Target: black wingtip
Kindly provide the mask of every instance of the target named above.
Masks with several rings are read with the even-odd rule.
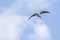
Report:
[[[29,18],[28,20],[30,20]]]
[[[40,13],[51,13],[48,11],[43,11]]]
[[[30,17],[27,19],[30,20],[32,18]]]

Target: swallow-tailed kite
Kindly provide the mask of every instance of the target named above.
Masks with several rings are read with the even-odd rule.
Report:
[[[33,14],[33,15],[28,18],[28,20],[35,16],[42,18],[40,15],[46,13],[51,13],[47,11],[41,11],[41,12]]]

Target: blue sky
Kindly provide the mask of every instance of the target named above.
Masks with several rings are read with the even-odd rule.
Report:
[[[34,31],[32,30],[36,26],[32,27],[33,25],[35,25],[36,23],[32,23],[35,22],[36,20],[34,20],[34,18],[33,19],[31,19],[31,21],[28,21],[29,23],[26,23],[27,20],[24,20],[28,16],[28,17],[31,16],[34,12],[38,12],[42,10],[47,10],[51,12],[50,14],[44,14],[44,15],[42,15],[43,18],[41,19],[44,21],[43,23],[44,23],[49,26],[48,27],[50,29],[51,32],[50,34],[51,34],[51,40],[60,40],[59,36],[60,36],[60,29],[59,28],[60,28],[60,25],[59,24],[60,24],[60,21],[59,20],[60,20],[60,18],[59,18],[60,16],[59,15],[60,15],[60,8],[59,7],[60,7],[59,3],[60,4],[60,1],[59,0],[54,0],[52,1],[52,0],[43,0],[43,1],[39,0],[36,1],[36,0],[34,1],[34,0],[32,1],[32,0],[30,0],[28,1],[28,0],[20,0],[20,1],[17,1],[17,0],[15,1],[15,0],[0,0],[0,17],[2,21],[4,19],[4,17],[7,19],[7,17],[6,16],[8,16],[8,20],[13,20],[13,22],[12,23],[14,23],[16,21],[16,24],[18,24],[20,22],[19,20],[21,20],[19,19],[19,16],[24,16],[21,18],[24,22],[21,23],[21,24],[24,24],[23,27],[24,30],[23,31],[25,31],[23,32],[23,36],[21,37],[21,40],[29,40],[27,39],[28,36],[25,36],[28,34],[30,36],[29,34],[34,34]],[[38,22],[37,25],[39,24],[39,22],[38,23],[39,19],[36,18],[37,19],[37,22]],[[7,24],[4,24],[8,26],[8,23],[9,21],[7,21]],[[12,38],[14,38],[14,34]],[[7,14],[4,16],[4,14]],[[12,15],[11,18],[10,15]],[[0,26],[2,23],[0,23]],[[26,27],[28,25],[29,27]],[[15,31],[15,28],[13,32]],[[15,17],[17,18],[15,19]],[[24,28],[25,26],[26,28]],[[19,28],[17,28],[19,30]],[[20,36],[18,38],[19,39]],[[32,39],[30,38],[30,40]],[[19,25],[22,26],[22,25]],[[38,32],[36,33],[37,34]],[[15,2],[17,2],[15,3]],[[27,3],[29,3],[27,4]],[[34,3],[32,4],[32,3]],[[44,4],[44,3],[46,3]],[[17,16],[17,15],[19,15]],[[13,24],[13,25],[15,25]],[[30,24],[32,24],[30,25]],[[26,25],[24,26],[24,25]],[[11,27],[13,27],[11,26]],[[39,28],[37,27],[37,28]],[[13,30],[13,28],[12,29]],[[26,30],[26,29],[28,29]],[[27,31],[27,30],[29,30]],[[29,32],[29,31],[31,31]],[[39,37],[37,36],[37,37]],[[26,38],[24,39],[24,38]],[[16,15],[16,16],[15,15]],[[2,17],[2,18],[1,17]],[[14,19],[13,19],[14,18]],[[15,21],[14,21],[15,20]],[[3,22],[4,23],[4,22]],[[31,22],[31,23],[30,22]],[[26,24],[25,24],[26,23]],[[2,29],[3,30],[3,29]],[[6,30],[6,29],[5,29]],[[21,29],[22,30],[22,29]],[[4,32],[3,32],[4,33]],[[41,32],[40,32],[41,33]],[[13,34],[13,33],[12,33]],[[8,36],[8,35],[7,35]],[[36,36],[36,35],[35,35]],[[41,36],[41,35],[40,36]],[[32,36],[33,37],[33,36]],[[39,38],[38,39],[39,39]],[[7,40],[8,40],[8,39]]]
[[[54,37],[54,40],[60,40],[59,35],[60,37],[60,30],[59,32],[60,28],[59,30],[60,26],[59,23],[60,25],[60,20],[59,22],[60,18],[59,20],[60,10],[59,12],[60,8],[59,9],[60,6],[59,5],[60,1],[56,2],[53,2],[53,8],[52,12],[54,13],[50,13],[53,15],[49,17],[51,18],[47,18],[48,20],[49,21],[45,20],[46,22],[50,27],[52,31],[52,37]]]

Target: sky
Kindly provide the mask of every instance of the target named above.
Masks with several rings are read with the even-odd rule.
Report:
[[[59,9],[60,5],[59,6],[60,2],[59,0],[0,0],[0,40],[60,40],[59,36],[60,38],[60,28],[59,30],[60,26],[59,28],[60,24],[59,26],[60,22],[59,19],[60,21],[59,17],[60,13],[59,15],[60,11],[59,12],[60,7]],[[45,14],[40,16],[42,16],[42,19],[40,19],[36,17],[34,17],[30,20],[27,19],[34,13],[42,11],[42,10],[46,10],[50,12],[50,14]]]

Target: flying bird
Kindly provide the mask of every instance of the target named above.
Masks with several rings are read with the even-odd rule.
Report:
[[[33,14],[33,15],[28,18],[28,20],[35,16],[42,18],[40,15],[46,13],[51,13],[47,11],[41,11],[41,12]]]

